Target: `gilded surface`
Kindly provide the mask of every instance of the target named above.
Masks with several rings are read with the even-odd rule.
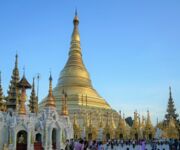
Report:
[[[62,95],[61,91],[66,91],[68,96],[68,108],[71,110],[75,108],[80,108],[82,104],[82,98],[81,100],[82,95],[87,98],[87,106],[94,107],[109,109],[111,109],[111,108],[107,102],[101,97],[93,87],[91,81],[90,76],[84,64],[82,59],[82,55],[80,43],[80,37],[78,29],[79,20],[77,14],[73,20],[74,26],[73,32],[71,38],[71,43],[68,60],[63,70],[61,71],[59,80],[57,86],[54,88],[53,93],[56,99],[57,109],[57,110],[61,110],[62,101],[61,99],[63,95]]]

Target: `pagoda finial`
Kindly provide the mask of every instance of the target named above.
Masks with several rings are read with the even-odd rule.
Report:
[[[79,23],[78,15],[77,10],[76,8],[75,12],[75,16],[73,22],[74,22],[74,26],[77,26]]]
[[[25,77],[25,65],[23,68],[23,77]]]
[[[171,86],[169,86],[169,98],[173,99],[172,98]]]
[[[81,52],[80,41],[79,28],[78,30],[79,19],[77,15],[77,11],[75,11],[75,15],[73,21],[74,27],[73,32],[71,38],[71,45],[69,55],[71,55],[79,53],[81,57]]]
[[[77,7],[75,10],[75,16],[78,16]]]
[[[52,82],[53,78],[52,80],[52,75],[50,71],[49,84],[49,91],[52,92]]]
[[[55,99],[53,95],[52,86],[52,79],[53,81],[52,76],[50,72],[49,83],[49,92],[47,100],[46,107],[56,107]]]
[[[15,68],[18,68],[18,54],[16,52],[15,61]]]

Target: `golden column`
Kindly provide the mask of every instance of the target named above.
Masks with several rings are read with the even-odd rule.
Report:
[[[74,135],[74,139],[77,139],[81,137],[81,129],[79,125],[77,120],[77,116],[76,113],[74,113],[73,122]]]
[[[25,106],[26,98],[26,89],[32,88],[31,87],[31,86],[27,80],[25,76],[25,74],[24,74],[21,80],[18,84],[17,86],[20,90],[21,88],[21,96],[19,102],[19,106],[18,113],[21,115],[26,115],[26,110]]]
[[[61,115],[66,116],[70,113],[68,113],[67,102],[67,94],[63,89],[62,96],[62,106]]]

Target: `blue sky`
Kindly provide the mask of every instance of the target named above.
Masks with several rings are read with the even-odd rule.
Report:
[[[167,0],[150,0],[152,1],[138,0],[134,1],[130,0],[125,1],[117,0],[93,0],[89,1],[79,0],[56,0],[52,1],[48,0],[26,0],[28,1],[19,0],[13,1],[8,0],[4,1],[0,1],[0,69],[2,73],[4,92],[6,94],[14,65],[14,57],[17,51],[19,55],[19,68],[22,75],[24,65],[26,69],[26,75],[30,82],[32,82],[32,78],[39,73],[41,74],[39,98],[45,97],[48,91],[48,82],[49,70],[52,69],[54,87],[57,83],[58,77],[68,57],[68,53],[70,44],[70,39],[73,27],[72,21],[74,16],[74,11],[77,7],[80,21],[81,46],[83,51],[83,56],[84,62],[89,71],[94,86],[102,97],[106,99],[111,106],[117,110],[121,110],[127,115],[133,115],[134,109],[142,114],[146,113],[147,109],[150,109],[154,124],[157,118],[162,119],[166,111],[168,96],[168,88],[171,84],[176,107],[179,114],[180,110],[180,75],[179,69],[180,59],[180,1],[176,0],[171,1]]]

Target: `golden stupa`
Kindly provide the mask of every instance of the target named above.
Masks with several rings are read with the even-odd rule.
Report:
[[[53,94],[55,98],[56,102],[56,107],[59,112],[61,112],[61,110],[63,102],[63,92],[64,90],[67,94],[67,106],[71,119],[73,120],[74,113],[78,114],[77,118],[79,125],[80,123],[81,128],[85,122],[84,121],[84,116],[91,113],[92,115],[93,125],[97,125],[99,122],[99,118],[101,114],[103,119],[106,118],[106,114],[107,112],[115,114],[114,115],[114,116],[115,123],[118,117],[118,115],[116,111],[112,110],[112,109],[105,99],[103,99],[93,87],[91,81],[90,76],[83,62],[82,55],[82,51],[80,43],[80,37],[78,28],[79,22],[79,20],[76,11],[75,16],[73,22],[74,26],[73,33],[72,33],[70,46],[69,55],[68,59],[62,71],[61,71],[57,86],[53,89]],[[45,105],[47,97],[41,102],[40,106],[41,108]],[[105,125],[105,122],[102,123]]]

